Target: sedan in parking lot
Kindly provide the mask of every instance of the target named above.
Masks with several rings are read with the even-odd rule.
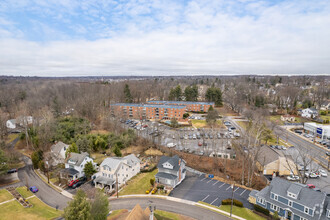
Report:
[[[327,177],[328,176],[326,171],[324,170],[320,170],[320,175],[323,177]]]
[[[298,181],[299,180],[299,176],[291,175],[287,177],[287,180],[292,181]]]

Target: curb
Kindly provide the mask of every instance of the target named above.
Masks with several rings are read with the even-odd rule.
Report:
[[[117,199],[124,198],[136,198],[140,197],[145,198],[154,198],[163,199],[175,202],[183,203],[194,206],[199,206],[202,208],[208,209],[212,211],[217,212],[221,214],[226,215],[226,217],[230,217],[230,213],[220,210],[211,206],[206,205],[196,202],[194,202],[178,198],[166,196],[156,195],[151,196],[151,195],[136,194],[134,195],[129,195],[119,196],[119,198]],[[243,218],[235,215],[232,215],[232,217],[240,220],[247,220]],[[109,198],[109,200],[115,200],[118,198]]]

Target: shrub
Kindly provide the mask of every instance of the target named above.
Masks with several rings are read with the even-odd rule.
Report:
[[[262,207],[258,205],[254,204],[254,207],[255,211],[260,212],[266,215],[267,216],[269,216],[269,210]]]
[[[233,201],[233,205],[239,207],[243,207],[243,203],[238,200],[234,199]],[[226,200],[222,200],[222,205],[231,205],[232,200],[230,199],[224,199]]]
[[[326,111],[322,111],[321,110],[320,115],[325,115],[323,116],[327,115],[327,112]]]
[[[156,189],[160,189],[163,190],[164,189],[164,185],[160,185],[156,187],[158,188]]]
[[[147,194],[151,193],[147,190],[146,193]]]
[[[154,186],[155,180],[156,179],[152,178],[150,179],[150,183],[153,187]]]

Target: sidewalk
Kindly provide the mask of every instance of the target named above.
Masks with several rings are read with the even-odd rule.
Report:
[[[138,194],[134,195],[129,195],[119,196],[119,198],[123,198],[138,197],[147,197],[163,199],[169,200],[174,202],[183,203],[190,205],[197,206],[217,212],[227,216],[230,216],[230,213],[226,212],[216,208],[196,202],[194,202],[178,198],[176,198],[168,196],[156,195],[151,195]],[[233,218],[241,220],[247,220],[243,218],[235,215],[232,215],[232,219]],[[117,199],[115,198],[110,198],[110,200]]]

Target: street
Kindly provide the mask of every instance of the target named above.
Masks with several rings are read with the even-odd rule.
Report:
[[[206,220],[229,220],[230,218],[222,215],[213,211],[193,205],[188,204],[179,202],[172,201],[164,199],[156,198],[151,198],[138,197],[134,198],[122,198],[110,200],[110,209],[113,210],[123,209],[127,209],[131,210],[137,203],[144,209],[150,205],[156,206],[156,209],[180,214],[196,219],[201,220],[205,219]]]

